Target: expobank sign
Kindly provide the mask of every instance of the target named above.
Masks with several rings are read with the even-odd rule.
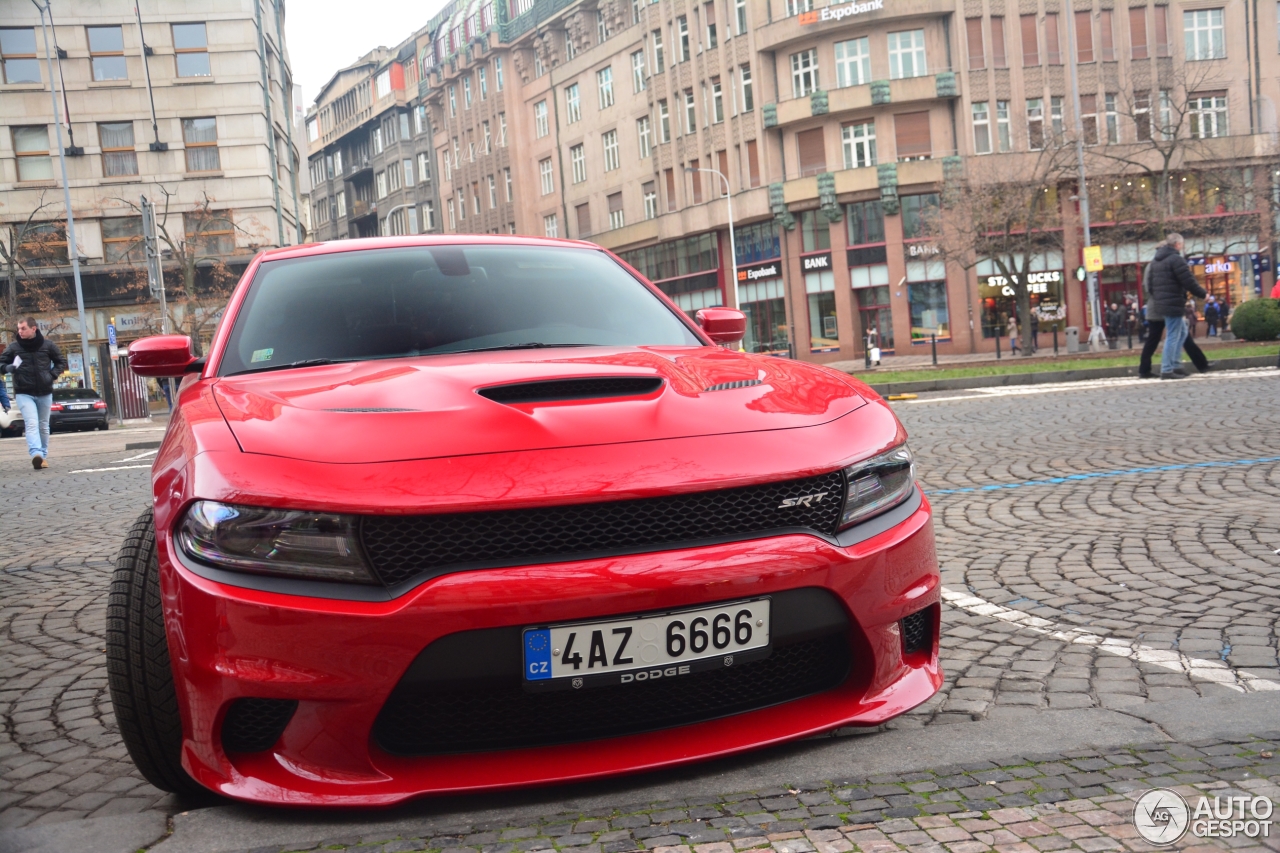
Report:
[[[781,277],[781,267],[780,260],[746,267],[739,267],[737,277],[739,282],[750,282]]]
[[[813,10],[801,13],[798,17],[799,25],[810,25],[831,22],[837,22],[846,17],[851,17],[871,12],[884,10],[884,0],[867,0],[867,2],[853,2],[845,4],[829,6],[818,10]]]

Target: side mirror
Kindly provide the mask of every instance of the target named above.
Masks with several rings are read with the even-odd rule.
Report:
[[[161,335],[143,338],[129,345],[129,364],[134,373],[148,377],[180,377],[187,373],[192,366],[198,363],[192,352],[191,339],[184,335]]]
[[[724,308],[705,308],[696,312],[696,322],[714,343],[731,343],[739,341],[745,336],[746,326],[746,317],[744,313],[736,309]]]

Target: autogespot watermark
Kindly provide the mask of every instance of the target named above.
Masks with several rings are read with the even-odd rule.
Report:
[[[1266,796],[1199,796],[1193,809],[1183,796],[1170,789],[1158,788],[1144,793],[1136,802],[1133,814],[1133,824],[1142,838],[1156,846],[1172,845],[1189,832],[1194,838],[1270,838],[1274,803]]]

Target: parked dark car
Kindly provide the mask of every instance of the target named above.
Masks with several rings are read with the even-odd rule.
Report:
[[[95,390],[79,388],[53,389],[50,416],[50,431],[67,430],[93,429],[108,430],[107,405]]]

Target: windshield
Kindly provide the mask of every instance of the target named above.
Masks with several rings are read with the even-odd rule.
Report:
[[[66,389],[54,389],[52,393],[52,399],[56,401],[79,400],[95,400],[99,399],[99,394],[93,389],[70,388]]]
[[[470,245],[399,248],[345,252],[262,263],[237,316],[218,374],[225,375],[311,362],[360,360],[538,346],[698,346],[702,343],[674,313],[622,267],[602,252],[584,248],[500,245]]]

